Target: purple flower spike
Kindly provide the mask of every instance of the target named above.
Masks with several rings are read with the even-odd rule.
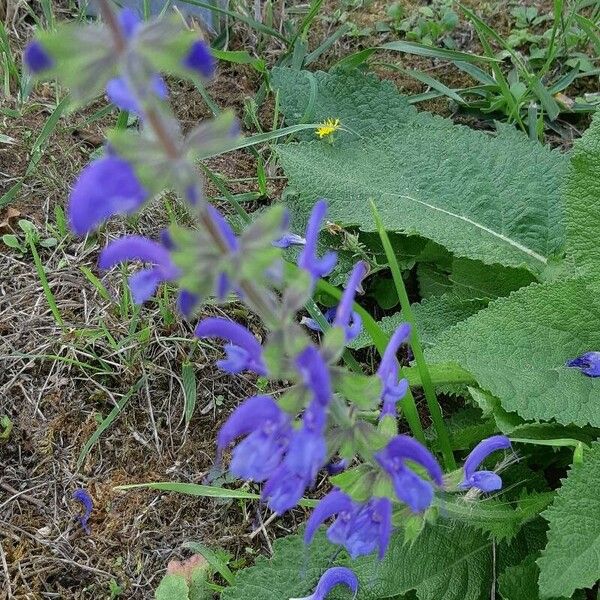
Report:
[[[111,216],[119,214],[132,214],[142,206],[149,196],[148,192],[140,183],[133,168],[125,161],[115,156],[107,156],[93,162],[82,170],[70,194],[68,210],[71,228],[77,235],[85,235],[98,226]]]
[[[26,46],[23,57],[24,62],[30,72],[34,74],[38,74],[53,67],[54,62],[49,54],[45,50],[39,41],[34,40]]]
[[[387,346],[383,356],[377,373],[382,383],[382,397],[383,405],[380,417],[382,418],[387,415],[396,416],[396,405],[399,400],[403,398],[408,390],[408,382],[404,379],[398,380],[398,363],[396,355],[401,344],[408,340],[410,333],[410,324],[404,323],[396,330]]]
[[[497,435],[488,438],[480,442],[471,452],[467,457],[464,464],[464,480],[459,484],[459,488],[466,489],[473,487],[485,492],[495,491],[501,489],[502,485],[502,479],[494,472],[485,470],[477,471],[479,466],[489,455],[498,450],[511,448],[511,441],[505,436],[501,435]]]
[[[332,567],[326,571],[321,577],[313,594],[303,598],[293,598],[289,600],[324,600],[333,588],[339,585],[344,585],[350,589],[355,597],[358,590],[358,579],[352,570],[345,567]]]
[[[400,435],[393,438],[384,449],[375,454],[376,459],[391,478],[397,496],[410,507],[413,512],[420,512],[428,508],[433,500],[433,488],[431,483],[416,475],[406,464],[406,460],[418,463],[426,470],[435,483],[442,485],[443,473],[434,456],[421,444],[415,440],[405,435]]]
[[[168,281],[174,281],[179,275],[179,270],[172,262],[168,250],[159,243],[141,236],[125,236],[109,244],[101,253],[98,263],[101,269],[108,269],[121,262],[136,260],[154,264],[152,268],[144,269],[131,276],[129,282],[135,304],[141,304],[148,300],[155,292],[159,284]]]
[[[326,276],[331,272],[337,261],[337,254],[334,252],[327,252],[320,260],[317,256],[317,243],[321,225],[327,211],[327,204],[325,200],[318,200],[312,211],[306,231],[306,242],[298,260],[298,266],[303,269],[309,272],[314,279]]]
[[[135,35],[142,23],[140,16],[137,12],[130,8],[123,8],[118,15],[118,21],[123,34],[128,41]]]
[[[279,248],[286,249],[293,245],[299,245],[304,246],[306,243],[306,239],[300,235],[288,232],[278,239],[272,242],[272,245]]]
[[[84,489],[78,489],[73,492],[72,497],[75,500],[81,503],[83,506],[84,511],[82,515],[78,516],[78,520],[80,521],[81,525],[85,532],[89,535],[90,533],[90,529],[88,523],[91,513],[93,509],[93,501],[89,493]]]
[[[311,392],[315,400],[323,406],[328,405],[332,395],[332,389],[328,366],[324,361],[318,349],[313,346],[309,346],[297,356],[295,363],[302,376],[305,387]]]
[[[587,352],[580,356],[567,362],[566,367],[577,368],[584,374],[590,377],[600,377],[600,352]]]
[[[209,78],[213,76],[216,66],[216,62],[208,46],[202,40],[197,40],[192,45],[190,49],[182,61],[183,66],[191,70],[196,72],[204,78]]]
[[[241,325],[226,319],[214,317],[205,319],[199,323],[195,330],[195,335],[200,338],[209,337],[215,337],[227,340],[232,343],[225,346],[226,359],[217,362],[220,368],[229,373],[234,374],[249,370],[261,375],[267,375],[267,370],[262,358],[262,347],[254,335]]]
[[[114,105],[123,110],[136,114],[140,114],[141,110],[138,100],[133,93],[125,78],[117,77],[108,81],[106,88],[108,98]],[[153,94],[158,98],[162,100],[167,100],[169,91],[167,85],[163,78],[156,74],[151,77],[149,94]]]
[[[359,315],[352,310],[355,293],[367,271],[367,266],[363,261],[359,261],[354,267],[349,279],[340,303],[337,309],[334,325],[343,328],[345,332],[347,342],[351,341],[359,335],[362,325],[362,321]]]

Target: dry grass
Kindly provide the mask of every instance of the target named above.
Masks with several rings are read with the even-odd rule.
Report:
[[[131,319],[120,316],[117,302],[104,300],[80,270],[86,266],[100,276],[115,299],[121,297],[122,274],[101,275],[95,266],[98,251],[107,239],[134,229],[152,237],[165,225],[165,212],[158,202],[144,212],[135,224],[114,220],[97,239],[86,242],[65,238],[53,250],[38,249],[65,327],[56,326],[29,253],[22,256],[0,245],[0,417],[7,414],[14,427],[7,441],[0,440],[0,586],[0,598],[108,598],[111,578],[124,587],[124,598],[150,598],[170,559],[183,557],[182,543],[189,540],[227,549],[236,557],[252,561],[257,551],[269,549],[271,539],[294,530],[304,514],[300,511],[260,529],[268,511],[254,503],[225,502],[147,491],[118,492],[115,485],[166,480],[199,483],[214,479],[214,436],[220,424],[238,402],[257,390],[252,377],[226,377],[213,367],[219,350],[192,341],[192,324],[180,321],[167,324],[156,302],[142,308],[137,326],[130,332]],[[73,180],[103,141],[103,131],[116,122],[114,113],[92,123],[86,121],[103,102],[62,118],[50,139],[36,171],[26,178],[16,202],[0,211],[0,234],[15,230],[18,217],[33,220],[43,234],[55,223],[54,208],[63,205]],[[10,145],[0,145],[0,195],[22,177],[29,162],[32,144],[57,102],[55,86],[46,84],[36,87],[19,117],[0,115],[0,130],[15,141]],[[259,75],[247,66],[222,67],[210,90],[220,108],[233,107],[241,117],[245,101],[260,85]],[[212,160],[211,168],[238,182],[229,187],[234,193],[256,191],[256,159],[244,151]],[[211,115],[198,93],[186,84],[177,82],[172,89],[173,105],[186,128]],[[22,6],[12,0],[5,6],[0,2],[14,51],[18,57],[33,27]],[[77,458],[101,418],[105,417],[140,379],[144,382],[77,471]],[[198,404],[188,428],[184,424],[181,364],[191,357],[198,384]],[[70,499],[73,490],[86,487],[96,502],[88,537],[75,519],[80,507]],[[323,68],[373,40],[342,39],[315,66]],[[419,57],[403,57],[403,65],[440,75],[445,66]],[[240,24],[235,26],[232,47],[257,47],[257,37]],[[333,31],[334,24],[323,18],[311,29],[312,48]],[[240,306],[206,307],[207,312],[221,311],[249,321],[258,334],[261,328]],[[381,17],[387,2],[376,2],[366,11],[352,16],[370,23]],[[393,76],[385,72],[406,93],[420,93],[422,85],[405,76]],[[477,49],[472,30],[465,28],[455,32],[461,48]],[[281,52],[281,45],[274,41],[260,52],[271,65]],[[426,107],[444,115],[452,114],[447,102],[441,100]],[[270,182],[269,197],[278,197],[285,181],[276,179]],[[267,128],[273,117],[268,103],[259,112]],[[14,97],[2,100],[3,108],[20,109]],[[60,17],[68,15],[65,2],[55,3]],[[497,15],[499,3],[488,3],[485,10]],[[330,0],[322,11],[327,16],[337,2]],[[464,74],[454,73],[451,83],[459,85]]]

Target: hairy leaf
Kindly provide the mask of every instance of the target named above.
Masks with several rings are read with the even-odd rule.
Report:
[[[577,370],[565,366],[566,361],[587,351],[600,348],[600,331],[594,325],[600,317],[600,298],[596,286],[583,278],[533,285],[515,292],[511,296],[493,301],[488,307],[442,334],[428,357],[434,362],[455,362],[472,373],[482,387],[498,398],[506,411],[515,411],[523,418],[531,420],[553,420],[565,424],[600,426],[600,379],[587,377]]]
[[[600,486],[600,442],[595,442],[590,451],[584,453],[583,464],[573,466],[559,491],[553,504],[543,515],[549,522],[548,543],[538,563],[540,570],[539,584],[541,597],[565,596],[569,598],[576,589],[590,587],[596,583],[600,576],[600,497],[598,493]]]
[[[567,252],[577,268],[588,270],[596,274],[600,268],[600,212],[598,208],[598,199],[600,195],[600,115],[596,115],[591,125],[580,140],[575,143],[565,189],[565,198],[567,218]]]
[[[392,84],[358,72],[330,74],[274,69],[273,84],[280,91],[283,111],[289,123],[317,121],[338,117],[346,131],[339,132],[334,143],[316,139],[278,146],[277,151],[291,186],[301,193],[289,202],[294,218],[303,221],[318,197],[329,200],[329,219],[345,226],[355,225],[364,231],[375,231],[375,226],[367,202],[373,198],[387,228],[392,231],[421,235],[435,241],[460,256],[541,272],[563,245],[564,237],[560,187],[566,164],[565,156],[529,140],[511,127],[502,127],[496,136],[455,125],[449,120],[417,112],[397,92]]]

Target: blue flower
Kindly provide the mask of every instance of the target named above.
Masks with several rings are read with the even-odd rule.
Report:
[[[369,554],[378,548],[378,557],[382,559],[387,549],[392,531],[392,505],[390,500],[386,498],[373,498],[363,504],[355,502],[348,496],[339,490],[334,490],[322,499],[312,513],[307,523],[305,534],[305,543],[310,543],[319,526],[330,517],[337,515],[336,521],[327,529],[327,537],[332,543],[343,545],[354,560],[359,556]]]
[[[344,567],[331,567],[321,577],[313,594],[302,598],[292,598],[288,600],[324,600],[332,589],[339,585],[344,585],[348,587],[356,597],[358,589],[358,579],[351,569]]]
[[[430,451],[417,441],[405,435],[398,435],[390,440],[385,448],[375,454],[376,460],[391,478],[397,497],[408,505],[413,512],[420,512],[428,508],[432,504],[434,494],[432,484],[419,476],[406,465],[406,460],[417,463],[425,469],[433,481],[441,486],[443,474],[441,468]]]
[[[108,269],[121,262],[136,260],[151,263],[152,267],[140,270],[129,278],[129,284],[135,304],[141,304],[150,298],[155,292],[160,283],[176,280],[180,272],[171,260],[169,252],[162,244],[141,236],[132,235],[119,238],[105,247],[99,258],[98,264],[101,269]]]
[[[284,462],[289,471],[303,478],[308,486],[313,484],[319,470],[324,464],[327,451],[327,445],[323,436],[326,424],[326,416],[325,407],[316,400],[313,400],[306,410],[303,419],[302,429],[294,431]]]
[[[230,469],[236,476],[246,479],[257,481],[265,481],[279,467],[288,444],[291,431],[290,420],[286,413],[281,410],[273,399],[268,396],[262,395],[249,398],[232,413],[218,434],[218,445],[219,453],[238,437],[246,437],[234,448]]]
[[[27,45],[24,51],[23,60],[29,71],[34,74],[38,74],[53,67],[54,63],[51,57],[42,46],[40,42],[34,40]]]
[[[306,232],[306,242],[298,260],[298,266],[310,273],[313,279],[323,277],[330,273],[334,267],[337,261],[337,254],[334,252],[327,252],[323,257],[319,259],[316,253],[317,249],[317,243],[322,221],[324,219],[327,209],[327,205],[325,200],[318,200],[311,213]]]
[[[288,248],[293,245],[302,245],[302,246],[306,244],[306,239],[300,235],[288,232],[286,233],[278,239],[272,242],[273,246],[284,249]]]
[[[336,475],[342,472],[349,466],[350,462],[348,459],[342,459],[336,462],[332,462],[328,463],[325,467],[329,475]]]
[[[460,483],[459,488],[466,489],[473,487],[485,492],[489,492],[501,489],[502,485],[502,481],[501,477],[492,471],[482,470],[478,471],[476,470],[483,461],[492,453],[498,450],[511,448],[511,442],[506,436],[500,435],[496,435],[481,441],[471,452],[467,457],[464,464],[464,480]]]
[[[195,330],[195,335],[200,338],[209,337],[215,337],[227,340],[231,343],[224,346],[226,358],[217,362],[218,367],[231,374],[236,374],[246,370],[252,371],[260,375],[267,375],[267,370],[262,358],[262,346],[251,332],[241,325],[223,318],[212,317],[205,319],[198,324]]]
[[[328,404],[332,395],[332,389],[328,366],[324,361],[318,349],[313,346],[307,346],[296,358],[295,363],[303,379],[303,382],[306,388],[313,396],[315,400],[323,406]]]
[[[130,8],[124,8],[119,13],[117,18],[123,34],[126,39],[129,40],[134,36],[142,24],[141,18],[137,12]]]
[[[587,352],[576,358],[568,361],[566,367],[577,368],[584,374],[590,377],[600,377],[600,352]]]
[[[85,532],[89,535],[90,533],[90,529],[88,523],[91,513],[93,509],[93,501],[89,493],[84,489],[78,489],[73,492],[72,497],[75,500],[81,503],[83,506],[84,511],[82,515],[78,516],[78,520],[80,521],[81,525]]]
[[[126,79],[122,77],[117,77],[108,81],[106,88],[108,98],[114,105],[123,110],[140,115],[141,109],[138,100],[134,94]],[[160,75],[156,74],[151,77],[148,91],[146,89],[146,95],[152,94],[162,100],[167,100],[169,91],[167,85],[163,78]]]
[[[110,217],[119,214],[131,214],[138,210],[149,197],[148,191],[143,187],[138,179],[134,170],[129,163],[115,156],[107,156],[93,162],[84,168],[80,174],[70,194],[68,210],[70,224],[73,231],[79,235],[87,234]]]
[[[307,481],[303,476],[292,472],[284,462],[273,472],[263,488],[261,498],[276,514],[282,514],[294,507],[302,497],[307,486]]]
[[[355,293],[367,271],[367,265],[360,260],[354,267],[349,279],[341,300],[338,306],[334,322],[334,326],[343,328],[345,333],[346,341],[349,342],[356,338],[360,333],[362,325],[362,320],[360,316],[352,310]]]
[[[394,333],[387,346],[381,361],[377,374],[381,381],[382,385],[382,398],[383,404],[380,419],[387,415],[396,416],[396,405],[399,400],[403,398],[408,390],[408,381],[405,379],[398,380],[398,363],[396,355],[401,344],[408,340],[410,333],[410,325],[404,322]]]
[[[209,78],[213,76],[216,66],[216,62],[208,46],[202,40],[196,40],[191,46],[188,52],[182,61],[183,66],[193,71],[205,78]]]

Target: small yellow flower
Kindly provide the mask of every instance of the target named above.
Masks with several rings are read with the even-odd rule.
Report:
[[[339,119],[335,119],[329,118],[321,124],[316,130],[316,134],[321,140],[325,137],[329,136],[340,129],[341,125]]]

